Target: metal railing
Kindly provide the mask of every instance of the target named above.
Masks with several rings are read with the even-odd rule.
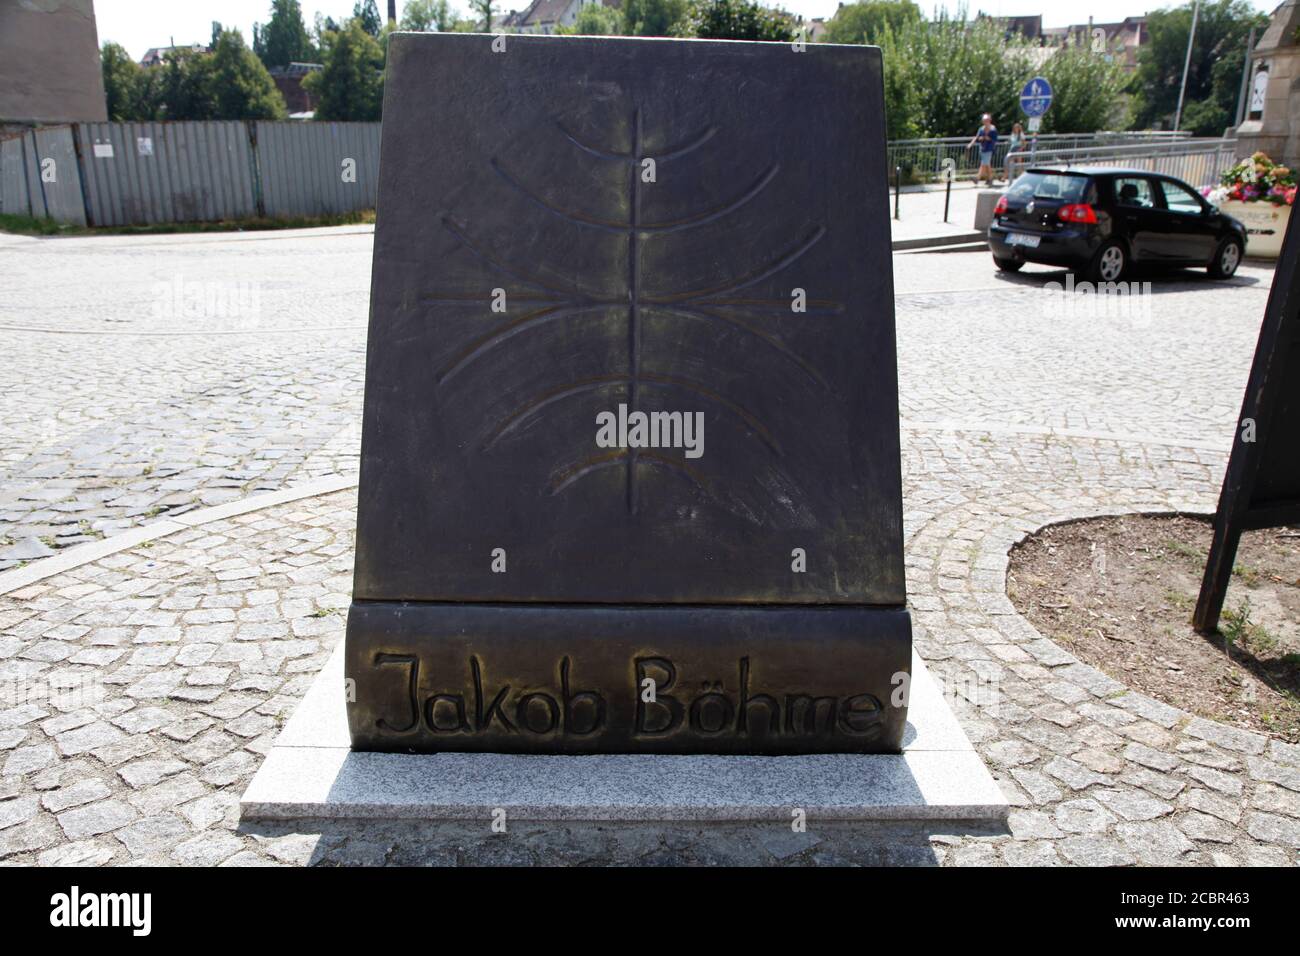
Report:
[[[888,167],[890,171],[900,169],[905,183],[941,182],[945,169],[951,169],[956,179],[973,179],[978,169],[978,153],[969,147],[971,136],[894,140],[888,142]],[[1038,150],[1076,150],[1088,148],[1167,144],[1190,139],[1190,133],[1183,131],[1103,131],[1092,133],[1066,134],[1039,134],[1034,141]],[[994,168],[1003,168],[1010,146],[1007,131],[1003,130],[994,155]]]
[[[1117,166],[1172,175],[1198,188],[1216,184],[1224,171],[1235,163],[1236,140],[1229,138],[1187,138],[1172,142],[1071,148],[1037,148],[1010,154],[1006,160],[1009,178],[1030,166]]]

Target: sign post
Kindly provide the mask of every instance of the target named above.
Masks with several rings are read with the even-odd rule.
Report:
[[[1208,634],[1216,630],[1233,569],[1237,547],[1243,531],[1300,522],[1300,431],[1300,289],[1297,285],[1300,238],[1292,218],[1287,229],[1266,310],[1214,522],[1214,534],[1193,622],[1195,629]]]
[[[1021,108],[1030,119],[1041,118],[1047,111],[1052,103],[1053,93],[1050,83],[1046,78],[1039,76],[1028,81],[1022,90],[1019,97]]]
[[[1041,125],[1042,118],[1051,106],[1053,95],[1051,84],[1045,77],[1037,76],[1026,83],[1022,89],[1019,98],[1021,107],[1028,118],[1028,132],[1033,135],[1031,151],[1036,147],[1036,137]]]

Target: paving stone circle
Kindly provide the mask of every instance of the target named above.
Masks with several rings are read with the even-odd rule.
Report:
[[[1213,510],[1272,270],[1249,263],[1233,285],[1186,276],[1159,286],[1149,319],[1042,318],[1043,278],[996,279],[983,255],[896,256],[908,586],[919,652],[948,690],[959,719],[1013,804],[1008,831],[938,833],[910,825],[818,825],[794,835],[785,820],[757,826],[642,827],[513,823],[505,836],[473,824],[355,823],[240,824],[237,798],[342,633],[351,584],[354,490],[333,491],[187,527],[72,566],[0,596],[0,860],[7,864],[279,865],[417,863],[653,863],[993,865],[1296,864],[1300,847],[1300,747],[1209,721],[1137,694],[1077,660],[1015,612],[1004,592],[1008,548],[1046,523],[1099,514]],[[159,521],[311,480],[355,473],[370,236],[341,229],[285,236],[0,240],[9,268],[0,277],[0,340],[13,361],[0,368],[0,572]],[[206,319],[198,326],[152,320],[149,289],[176,274],[216,281],[258,281],[262,294],[257,321]],[[94,698],[34,697],[30,691],[74,679],[100,690]]]

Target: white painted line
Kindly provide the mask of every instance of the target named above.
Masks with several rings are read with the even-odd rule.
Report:
[[[302,499],[317,497],[357,486],[356,476],[336,475],[291,486],[272,492],[254,495],[244,499],[194,511],[125,530],[108,538],[75,546],[24,566],[0,573],[0,595],[6,594],[83,565],[190,528]]]

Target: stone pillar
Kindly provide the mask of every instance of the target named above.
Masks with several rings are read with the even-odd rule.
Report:
[[[1245,118],[1236,131],[1238,159],[1262,150],[1275,161],[1294,166],[1300,159],[1300,97],[1297,93],[1300,82],[1300,45],[1296,44],[1295,33],[1300,24],[1300,0],[1287,0],[1278,7],[1253,52]]]
[[[0,2],[0,123],[28,125],[82,121],[103,121],[107,119],[93,0],[28,0],[28,2]]]

